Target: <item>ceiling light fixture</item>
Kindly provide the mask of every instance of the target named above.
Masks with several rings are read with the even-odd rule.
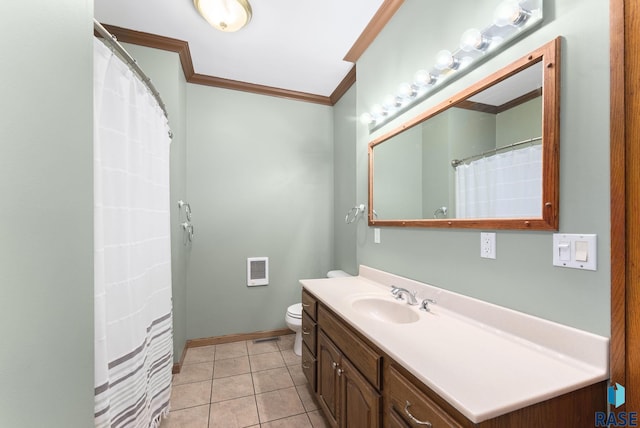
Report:
[[[511,41],[521,37],[542,21],[543,0],[502,0],[495,9],[493,22],[482,30],[472,28],[464,32],[461,37],[458,49],[454,51],[440,50],[437,54],[431,69],[422,69],[415,73],[413,82],[401,84],[395,95],[388,96],[383,105],[378,104],[372,107],[369,112],[362,114],[360,118],[363,124],[369,124],[369,131],[373,132],[388,121],[424,100],[435,91],[444,86],[444,83],[450,81],[463,74],[471,64],[476,64],[490,56]]]
[[[249,23],[252,16],[252,8],[247,0],[194,0],[194,5],[198,11],[207,22],[218,30],[225,32],[234,32],[239,30]]]

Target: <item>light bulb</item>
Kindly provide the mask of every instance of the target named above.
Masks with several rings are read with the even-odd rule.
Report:
[[[360,122],[363,124],[368,125],[376,121],[374,119],[373,117],[370,113],[366,112],[360,116]]]
[[[387,111],[383,106],[379,104],[376,104],[372,106],[371,110],[372,116],[373,114],[374,119],[386,116],[388,112]]]
[[[436,57],[436,61],[435,68],[442,71],[449,69],[454,70],[458,68],[459,64],[457,60],[453,56],[451,52],[447,50],[442,50],[437,53]]]
[[[383,103],[383,105],[386,109],[388,111],[397,107],[401,106],[402,102],[402,101],[398,96],[392,95],[388,95],[385,99]]]
[[[400,84],[398,88],[398,96],[403,98],[404,99],[410,99],[414,97],[417,93],[415,88],[410,84],[405,82],[405,83]]]
[[[460,47],[463,51],[467,52],[471,52],[475,50],[479,51],[483,51],[487,49],[489,45],[490,41],[478,29],[472,28],[463,33],[461,37],[460,43]]]
[[[414,78],[414,80],[417,86],[424,87],[429,86],[435,84],[436,80],[436,78],[430,73],[426,70],[419,70],[415,73]]]
[[[531,14],[520,7],[518,0],[505,0],[495,9],[494,16],[494,24],[499,27],[503,27],[508,25],[519,26],[525,22],[530,15]]]

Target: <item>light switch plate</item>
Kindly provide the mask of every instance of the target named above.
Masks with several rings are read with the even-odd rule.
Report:
[[[597,271],[597,234],[553,234],[553,262],[554,266]]]
[[[380,228],[374,228],[374,243],[379,244],[380,244],[381,241],[380,236]]]

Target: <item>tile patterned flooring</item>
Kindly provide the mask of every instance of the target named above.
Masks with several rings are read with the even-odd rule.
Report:
[[[279,336],[279,341],[258,342],[244,341],[188,349],[181,372],[173,376],[172,390],[169,416],[162,421],[160,428],[238,428],[242,427],[261,428],[329,428],[302,372],[300,358],[293,353],[294,335]]]

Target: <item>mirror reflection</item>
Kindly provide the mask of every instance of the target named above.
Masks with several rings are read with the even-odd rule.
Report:
[[[557,116],[556,59],[554,54],[560,42],[555,41],[524,58],[444,103],[442,107],[426,113],[370,144],[370,217],[370,224],[386,225],[444,227],[457,225],[461,227],[530,228],[557,228],[557,183],[554,177],[557,172]],[[487,225],[487,221],[502,221]],[[542,175],[545,170],[553,174]],[[543,128],[543,122],[551,126]]]

